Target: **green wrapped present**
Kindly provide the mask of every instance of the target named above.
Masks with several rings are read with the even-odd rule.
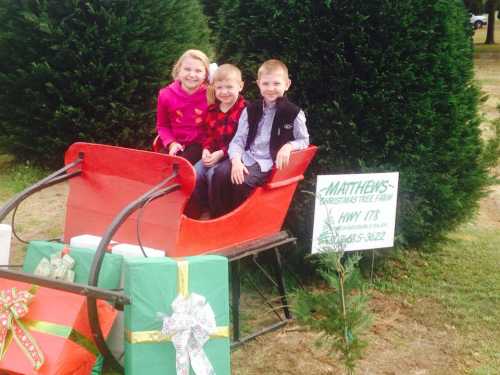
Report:
[[[166,258],[124,258],[125,292],[133,302],[125,307],[125,371],[126,375],[146,374],[150,375],[177,374],[209,374],[226,375],[230,373],[229,311],[228,282],[228,259],[220,256],[208,255],[178,259]]]
[[[82,248],[70,247],[61,243],[42,241],[31,241],[28,246],[27,253],[23,267],[23,271],[29,273],[34,273],[36,268],[42,263],[44,258],[49,260],[56,254],[60,254],[65,248],[69,250],[69,254],[74,261],[72,268],[74,272],[74,282],[84,284],[88,283],[91,265],[96,251]],[[107,289],[114,289],[119,288],[120,284],[123,256],[110,253],[106,253],[104,257],[99,275],[98,286]]]

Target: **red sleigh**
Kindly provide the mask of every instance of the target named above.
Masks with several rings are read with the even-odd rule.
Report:
[[[17,195],[0,208],[0,222],[26,198],[39,190],[69,179],[69,187],[63,241],[68,244],[71,238],[85,233],[102,237],[92,264],[88,285],[71,284],[42,278],[15,271],[0,269],[0,277],[27,282],[87,296],[89,321],[93,331],[95,343],[104,356],[114,360],[102,335],[96,303],[97,299],[106,299],[118,307],[130,303],[128,297],[116,291],[103,290],[96,287],[103,258],[111,240],[163,250],[167,256],[178,257],[212,253],[224,255],[233,260],[268,249],[275,249],[277,265],[279,270],[277,285],[282,298],[285,317],[283,321],[268,328],[274,329],[282,325],[291,317],[287,307],[278,246],[295,240],[285,232],[281,231],[286,214],[298,184],[318,149],[314,146],[292,153],[289,165],[281,170],[274,170],[269,181],[263,186],[256,189],[242,205],[224,216],[211,220],[196,220],[185,216],[184,211],[195,184],[195,170],[184,158],[152,152],[105,145],[85,143],[75,143],[66,151],[64,167]],[[233,341],[239,344],[245,340],[239,338],[239,278],[238,263],[233,261],[235,270],[232,274],[233,296]]]
[[[120,210],[162,181],[172,176],[165,187],[172,186],[172,191],[148,203],[142,210],[131,214],[113,234],[113,240],[137,245],[138,223],[142,245],[164,250],[168,256],[177,257],[212,252],[239,245],[248,241],[267,237],[280,231],[298,182],[303,179],[303,174],[316,152],[316,146],[292,153],[289,166],[283,170],[275,171],[267,184],[259,188],[237,209],[217,219],[199,221],[182,214],[195,185],[195,171],[185,159],[157,153],[96,144],[76,143],[68,149],[65,159],[67,165],[83,155],[79,176],[70,180],[64,236],[65,241],[81,233],[102,235]]]

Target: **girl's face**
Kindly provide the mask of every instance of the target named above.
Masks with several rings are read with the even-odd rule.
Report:
[[[222,80],[218,80],[214,82],[215,95],[216,97],[224,107],[229,108],[235,103],[243,87],[243,82],[231,77]]]
[[[188,56],[182,62],[178,71],[177,78],[180,82],[183,89],[190,94],[194,92],[199,88],[201,84],[205,82],[206,78],[206,70],[204,65],[201,61]]]

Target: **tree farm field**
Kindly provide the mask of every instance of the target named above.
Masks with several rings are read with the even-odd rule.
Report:
[[[487,195],[483,198],[477,215],[448,236],[448,240],[431,252],[403,252],[395,254],[385,265],[376,269],[371,294],[370,306],[374,316],[373,323],[365,337],[368,343],[364,357],[359,363],[356,374],[446,375],[451,374],[492,375],[500,372],[500,165],[491,171],[494,181]],[[315,347],[314,343],[318,335],[292,323],[282,329],[260,337],[232,352],[232,367],[234,375],[281,374],[344,374],[340,360],[325,350]],[[16,230],[23,239],[46,239],[60,237],[64,221],[67,186],[63,184],[46,189],[29,198],[19,209],[16,216]],[[497,107],[500,103],[500,45],[497,49],[489,49],[483,53],[480,46],[476,55],[476,79],[489,98],[482,105],[484,137],[496,136],[494,124],[500,117]],[[17,191],[47,173],[27,165],[14,165],[8,155],[0,155],[0,203],[3,203]],[[14,239],[10,264],[21,264],[24,256],[24,245]],[[484,29],[476,31],[475,41],[484,42]],[[244,295],[243,300],[252,303],[253,297]],[[256,304],[253,310],[265,309],[262,304]],[[117,373],[107,370],[108,375]]]

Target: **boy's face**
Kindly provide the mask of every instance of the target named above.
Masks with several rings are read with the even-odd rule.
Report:
[[[206,76],[206,72],[204,64],[201,61],[188,56],[183,60],[181,64],[178,72],[177,77],[181,83],[182,88],[188,93],[192,93],[198,89],[202,83],[204,83]]]
[[[275,71],[261,74],[257,81],[258,86],[261,94],[267,104],[272,104],[279,98],[283,96],[290,86],[291,82],[282,70],[277,70]]]
[[[233,77],[228,77],[222,80],[218,80],[214,82],[215,96],[224,106],[229,107],[233,105],[236,101],[243,87],[243,82]]]

